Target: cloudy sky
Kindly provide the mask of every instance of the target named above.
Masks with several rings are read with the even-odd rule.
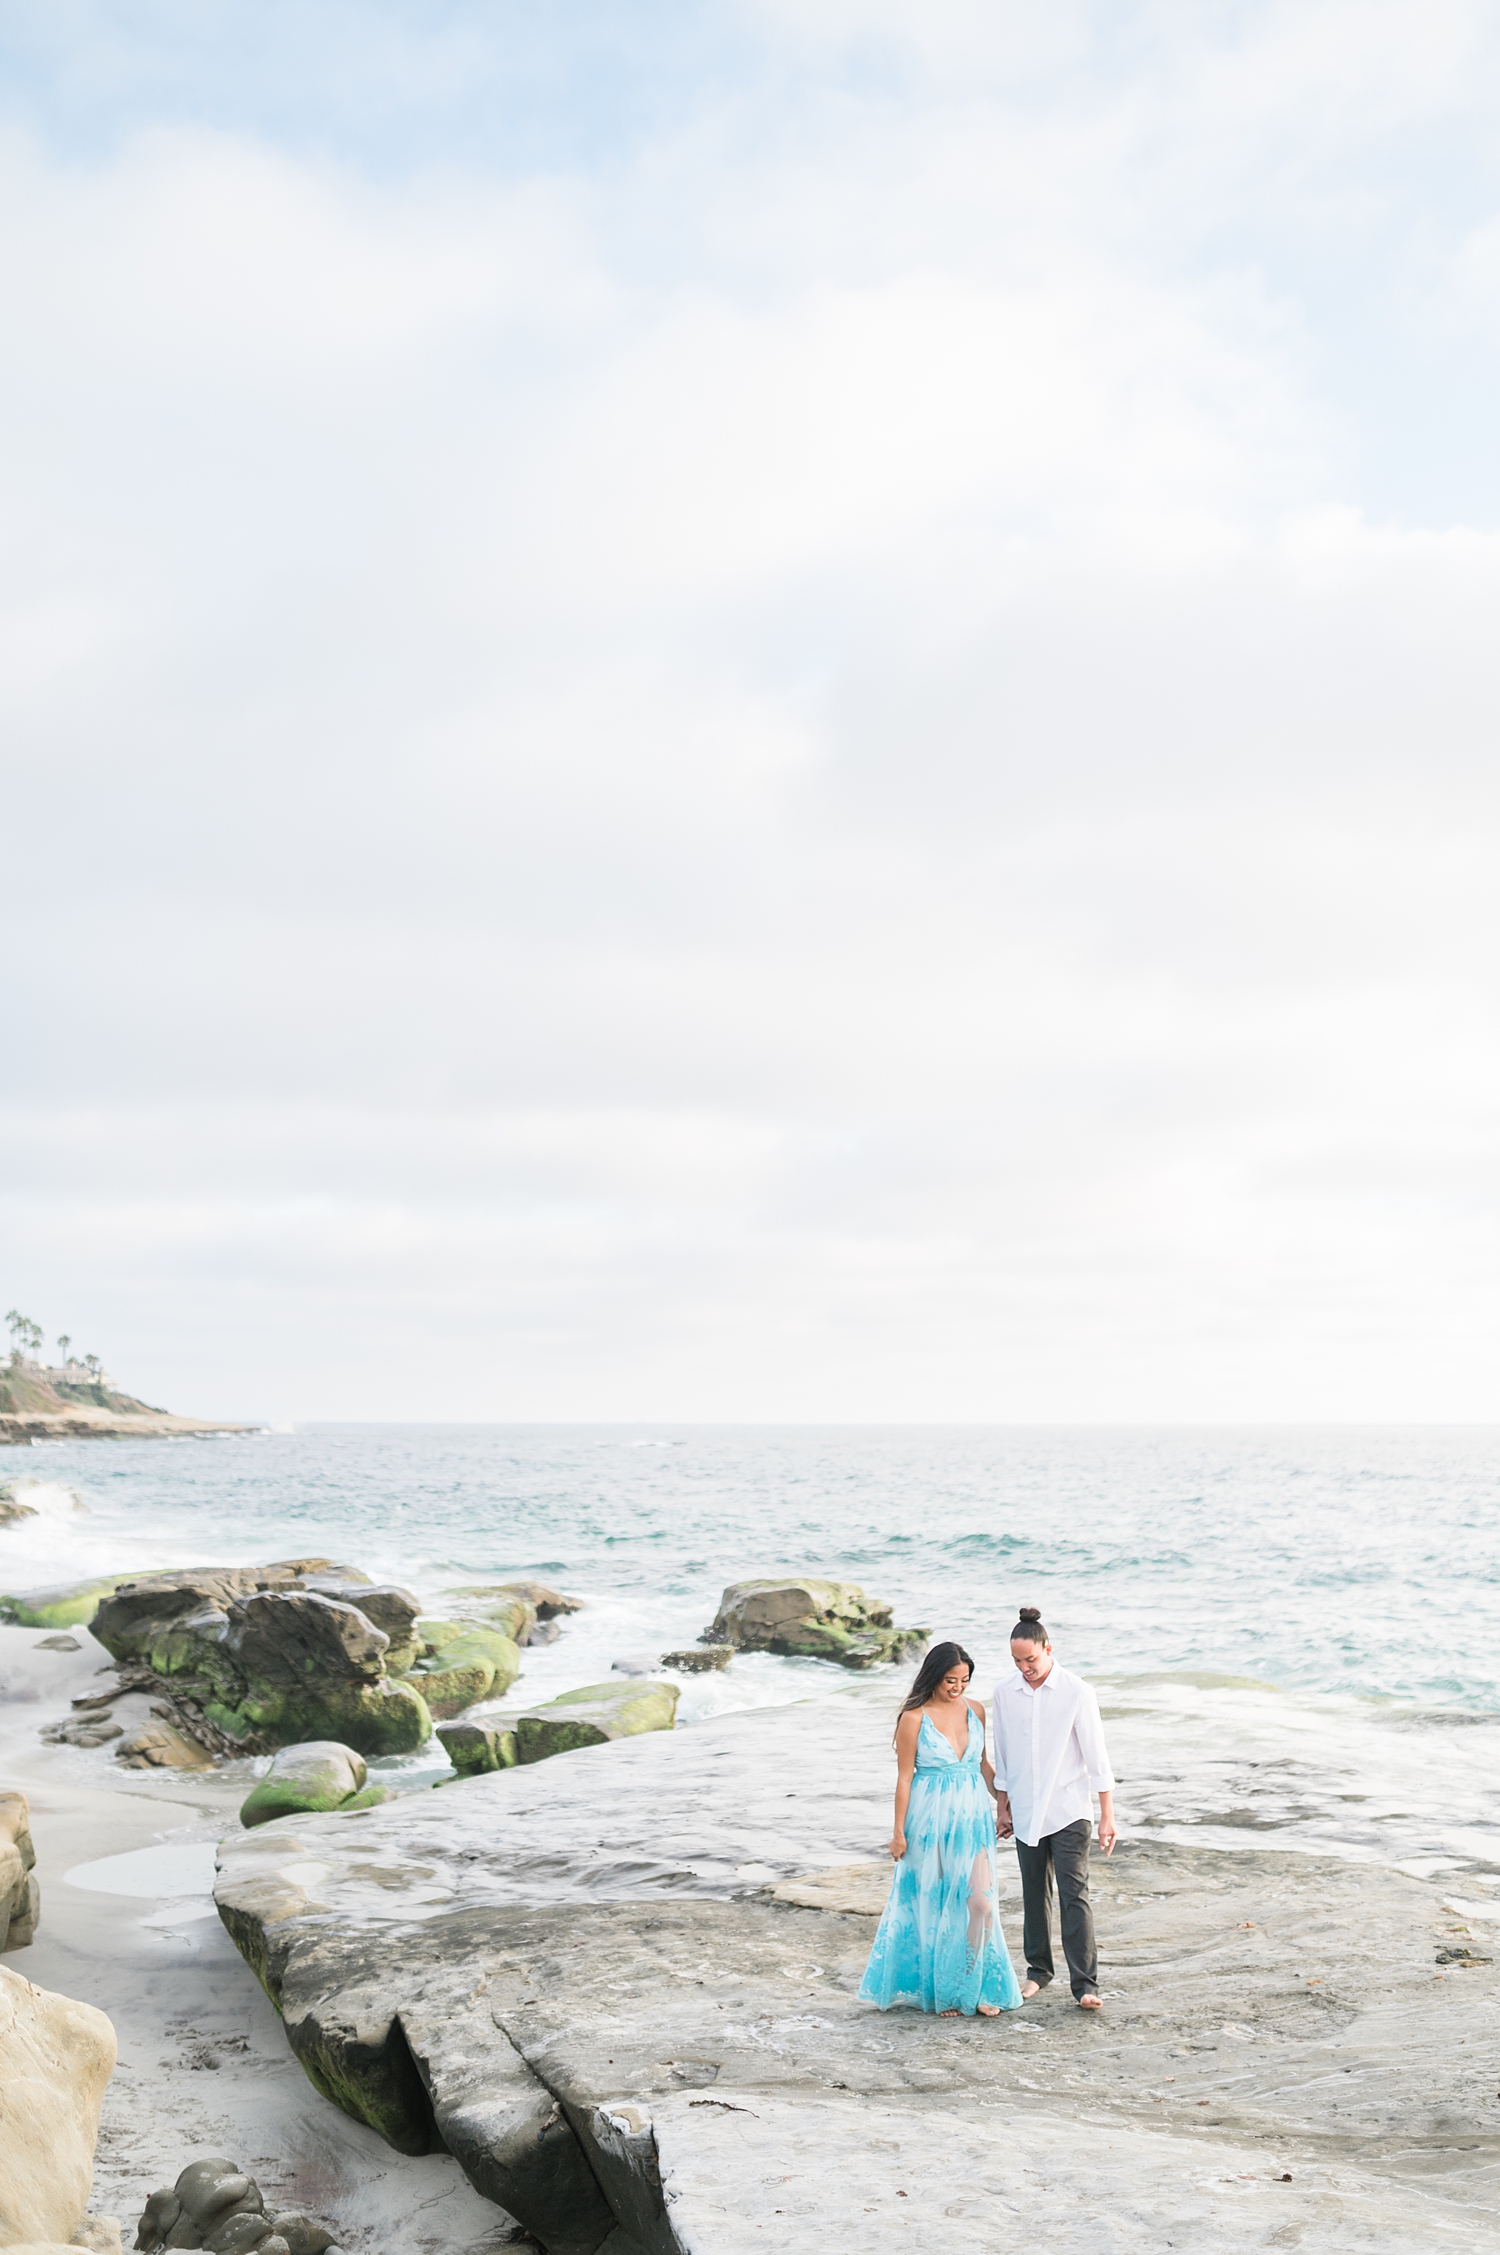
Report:
[[[173,1408],[278,1418],[1211,1420],[1500,1418],[1500,14],[1469,0],[233,0],[0,0],[0,785],[6,948],[0,1072],[0,1293]]]

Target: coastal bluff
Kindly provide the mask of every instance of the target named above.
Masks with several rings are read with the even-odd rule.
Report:
[[[347,1815],[288,1817],[222,1843],[216,1894],[221,1919],[280,2012],[290,2048],[318,2089],[405,2154],[448,2149],[480,2190],[554,2255],[820,2255],[832,2239],[882,2254],[939,2241],[955,2255],[988,2255],[999,2238],[1044,2234],[1061,2255],[1188,2247],[1203,2255],[1293,2243],[1308,2250],[1471,2249],[1489,2231],[1500,2138],[1495,1976],[1483,1940],[1459,1939],[1440,1886],[1386,1866],[1258,1847],[1234,1852],[1139,1836],[1094,1867],[1105,2013],[1080,2015],[1062,1985],[993,2023],[878,2013],[856,1994],[890,1869],[872,1855],[889,1819],[889,1702],[854,1684],[836,1698],[606,1744]],[[1004,1923],[1015,1947],[1019,1905],[1009,1880]]]
[[[0,1368],[0,1445],[28,1445],[36,1441],[89,1438],[113,1439],[209,1436],[251,1432],[253,1427],[180,1416],[145,1403],[80,1370],[57,1372],[14,1357]]]

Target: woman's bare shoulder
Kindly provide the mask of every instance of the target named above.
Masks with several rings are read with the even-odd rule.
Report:
[[[977,1714],[982,1723],[986,1720],[986,1710],[983,1702],[971,1698],[966,1702],[971,1710]]]

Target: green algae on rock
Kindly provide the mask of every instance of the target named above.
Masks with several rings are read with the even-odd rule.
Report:
[[[139,1577],[139,1568],[69,1584],[17,1593],[0,1593],[0,1621],[31,1628],[58,1629],[91,1624],[99,1603],[122,1585]]]
[[[676,1685],[651,1679],[630,1679],[580,1687],[515,1718],[519,1761],[525,1765],[562,1753],[648,1732],[672,1730],[680,1691]]]
[[[520,1759],[515,1728],[507,1723],[473,1721],[441,1722],[435,1734],[460,1776],[482,1775],[516,1766]]]
[[[278,1752],[265,1776],[259,1779],[240,1808],[240,1823],[249,1829],[289,1814],[327,1813],[338,1809],[376,1806],[388,1797],[385,1787],[367,1787],[367,1766],[360,1753],[334,1740],[297,1743]]]
[[[890,1606],[868,1599],[860,1586],[813,1578],[744,1580],[725,1589],[715,1621],[702,1637],[705,1645],[725,1644],[743,1650],[762,1650],[785,1656],[824,1658],[858,1670],[897,1660],[923,1648],[930,1633],[925,1627],[894,1628]]]
[[[416,1622],[416,1656],[401,1679],[421,1696],[433,1717],[451,1718],[479,1700],[502,1697],[520,1673],[521,1655],[516,1642],[497,1628],[479,1623],[422,1618]]]
[[[400,1657],[415,1656],[416,1600],[404,1591],[373,1586],[360,1572],[316,1558],[263,1567],[190,1569],[123,1582],[98,1605],[92,1631],[118,1661],[127,1687],[165,1690],[204,1744],[220,1752],[257,1753],[315,1740],[335,1740],[365,1756],[412,1752],[430,1737],[431,1717],[420,1693],[405,1681],[390,1681],[386,1662],[394,1640],[370,1615],[391,1621]]]

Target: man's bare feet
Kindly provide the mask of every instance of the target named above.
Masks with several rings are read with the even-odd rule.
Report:
[[[1040,1993],[1040,1984],[1029,1980],[1023,1982],[1020,1986],[1020,1994],[1023,2000],[1027,2000]]]
[[[1080,2009],[1087,2011],[1098,2011],[1102,2009],[1102,2000],[1097,1994],[1087,1993],[1078,1999]]]

